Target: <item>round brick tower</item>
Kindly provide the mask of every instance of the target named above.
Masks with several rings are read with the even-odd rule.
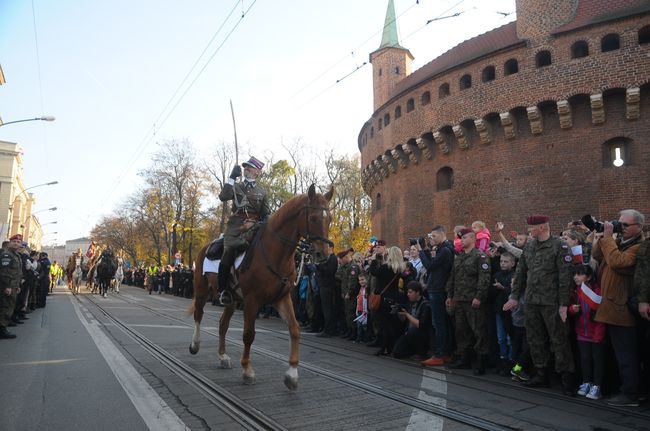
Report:
[[[390,47],[381,47],[371,55],[374,70],[375,110],[359,131],[358,146],[361,153],[363,187],[372,199],[373,233],[396,245],[406,245],[407,239],[425,233],[434,223],[452,227],[482,219],[490,228],[500,219],[512,230],[524,231],[526,214],[537,212],[550,214],[554,232],[588,212],[602,219],[613,219],[621,209],[634,208],[650,216],[650,87],[650,2],[639,0],[576,0],[554,1],[517,0],[518,20],[463,42],[410,74],[404,67],[404,75],[384,76],[386,66],[413,58],[397,41]]]

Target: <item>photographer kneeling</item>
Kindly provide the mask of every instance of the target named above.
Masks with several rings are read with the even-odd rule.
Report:
[[[408,310],[398,304],[392,305],[391,312],[395,312],[402,321],[408,321],[408,326],[403,334],[398,338],[393,349],[393,356],[396,358],[403,358],[415,355],[425,357],[429,347],[429,331],[431,327],[431,310],[428,300],[423,298],[423,289],[421,284],[417,281],[412,281],[407,284],[407,294],[409,302],[409,308]]]

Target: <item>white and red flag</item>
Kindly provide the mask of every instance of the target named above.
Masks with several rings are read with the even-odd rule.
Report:
[[[593,310],[597,310],[602,300],[602,296],[596,293],[588,286],[583,282],[578,292],[578,294],[581,300],[585,302],[589,307],[589,308]]]

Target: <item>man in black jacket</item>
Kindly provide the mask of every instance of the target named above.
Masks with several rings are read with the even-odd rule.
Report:
[[[336,322],[337,310],[335,309],[336,303],[336,282],[335,275],[338,268],[338,260],[333,251],[334,244],[330,241],[328,245],[329,258],[324,262],[317,265],[317,283],[320,293],[321,303],[324,319],[324,327],[322,332],[316,335],[319,337],[328,337],[336,335]]]
[[[454,342],[452,322],[446,312],[445,302],[447,298],[445,287],[453,266],[454,258],[454,250],[453,243],[446,238],[446,231],[443,225],[435,225],[429,235],[432,248],[422,248],[423,244],[417,244],[421,261],[427,272],[427,291],[432,312],[432,323],[435,333],[435,340],[433,348],[434,355],[421,363],[426,366],[442,365],[452,361],[451,354]]]

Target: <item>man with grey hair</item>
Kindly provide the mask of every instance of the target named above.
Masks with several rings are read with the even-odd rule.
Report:
[[[637,318],[630,310],[628,303],[633,291],[633,278],[636,265],[637,253],[643,240],[642,228],[646,218],[636,210],[628,209],[620,212],[617,229],[617,237],[614,236],[614,223],[604,222],[603,232],[595,235],[592,256],[600,264],[601,278],[600,282],[602,299],[595,316],[595,320],[606,324],[606,328],[617,359],[621,381],[621,393],[606,402],[615,406],[638,406],[639,376],[639,363],[636,328]]]

